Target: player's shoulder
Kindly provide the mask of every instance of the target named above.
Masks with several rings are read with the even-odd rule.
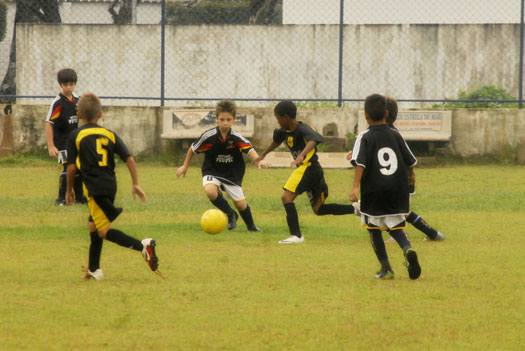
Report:
[[[232,129],[231,130],[230,135],[236,139],[241,140],[245,142],[248,142],[248,139],[238,132]]]
[[[51,103],[51,106],[54,107],[58,105],[63,103],[63,100],[61,94],[57,94],[53,99]]]

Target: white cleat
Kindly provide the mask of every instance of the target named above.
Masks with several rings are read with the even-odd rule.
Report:
[[[102,270],[100,269],[98,269],[93,272],[86,270],[86,271],[85,275],[80,278],[84,279],[91,279],[100,280],[104,280],[104,276]]]
[[[445,235],[442,233],[438,231],[436,237],[432,239],[430,239],[427,235],[424,239],[424,241],[444,241],[445,239]]]
[[[357,202],[352,203],[352,204],[354,208],[354,213],[355,215],[360,217],[361,216],[360,207],[360,200]]]
[[[289,244],[302,243],[304,242],[304,238],[303,236],[299,237],[293,235],[289,237],[278,242],[280,244]]]

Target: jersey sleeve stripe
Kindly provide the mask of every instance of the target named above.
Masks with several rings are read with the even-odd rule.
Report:
[[[58,105],[53,111],[51,115],[49,120],[53,120],[59,117],[60,117],[61,109],[62,109],[62,105]]]
[[[191,147],[193,152],[199,152],[199,150],[206,139],[216,134],[216,128],[213,128],[203,133],[200,138],[192,143]]]
[[[75,141],[77,150],[79,149],[80,143],[84,137],[91,135],[101,135],[106,137],[112,141],[114,145],[116,141],[116,139],[114,133],[104,128],[103,128],[97,127],[99,128],[89,128],[81,130],[78,134]]]
[[[195,152],[199,152],[198,153],[204,152],[212,148],[212,144],[207,144],[203,145],[196,150],[192,150]]]

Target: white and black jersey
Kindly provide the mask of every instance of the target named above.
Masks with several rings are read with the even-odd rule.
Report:
[[[248,154],[253,147],[249,141],[238,133],[230,129],[229,133],[223,141],[219,128],[216,127],[205,132],[196,140],[192,143],[191,148],[194,153],[204,153],[205,157],[202,167],[202,177],[210,175],[227,182],[241,186],[243,177],[245,172],[245,165],[242,153]]]
[[[354,145],[351,162],[355,166],[365,167],[361,181],[361,212],[366,215],[375,217],[399,215],[409,213],[408,168],[416,165],[417,161],[410,149],[398,131],[385,124],[370,127],[358,135]]]
[[[79,98],[78,96],[73,95],[71,99],[66,98],[61,92],[55,98],[50,108],[45,121],[52,124],[53,128],[53,142],[58,150],[65,150],[67,139],[70,133],[78,127],[78,120],[76,108]]]

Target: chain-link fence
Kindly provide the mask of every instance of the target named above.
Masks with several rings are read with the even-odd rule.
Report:
[[[437,2],[411,0],[385,1],[325,0],[167,0],[21,0],[0,2],[0,98],[27,103],[47,103],[59,90],[55,72],[64,67],[74,68],[78,74],[77,93],[93,91],[105,99],[104,104],[172,105],[204,102],[227,98],[252,103],[288,99],[337,105],[363,101],[367,95],[377,92],[396,97],[398,101],[419,106],[445,102],[483,102],[521,104],[523,87],[523,0],[444,0]]]

